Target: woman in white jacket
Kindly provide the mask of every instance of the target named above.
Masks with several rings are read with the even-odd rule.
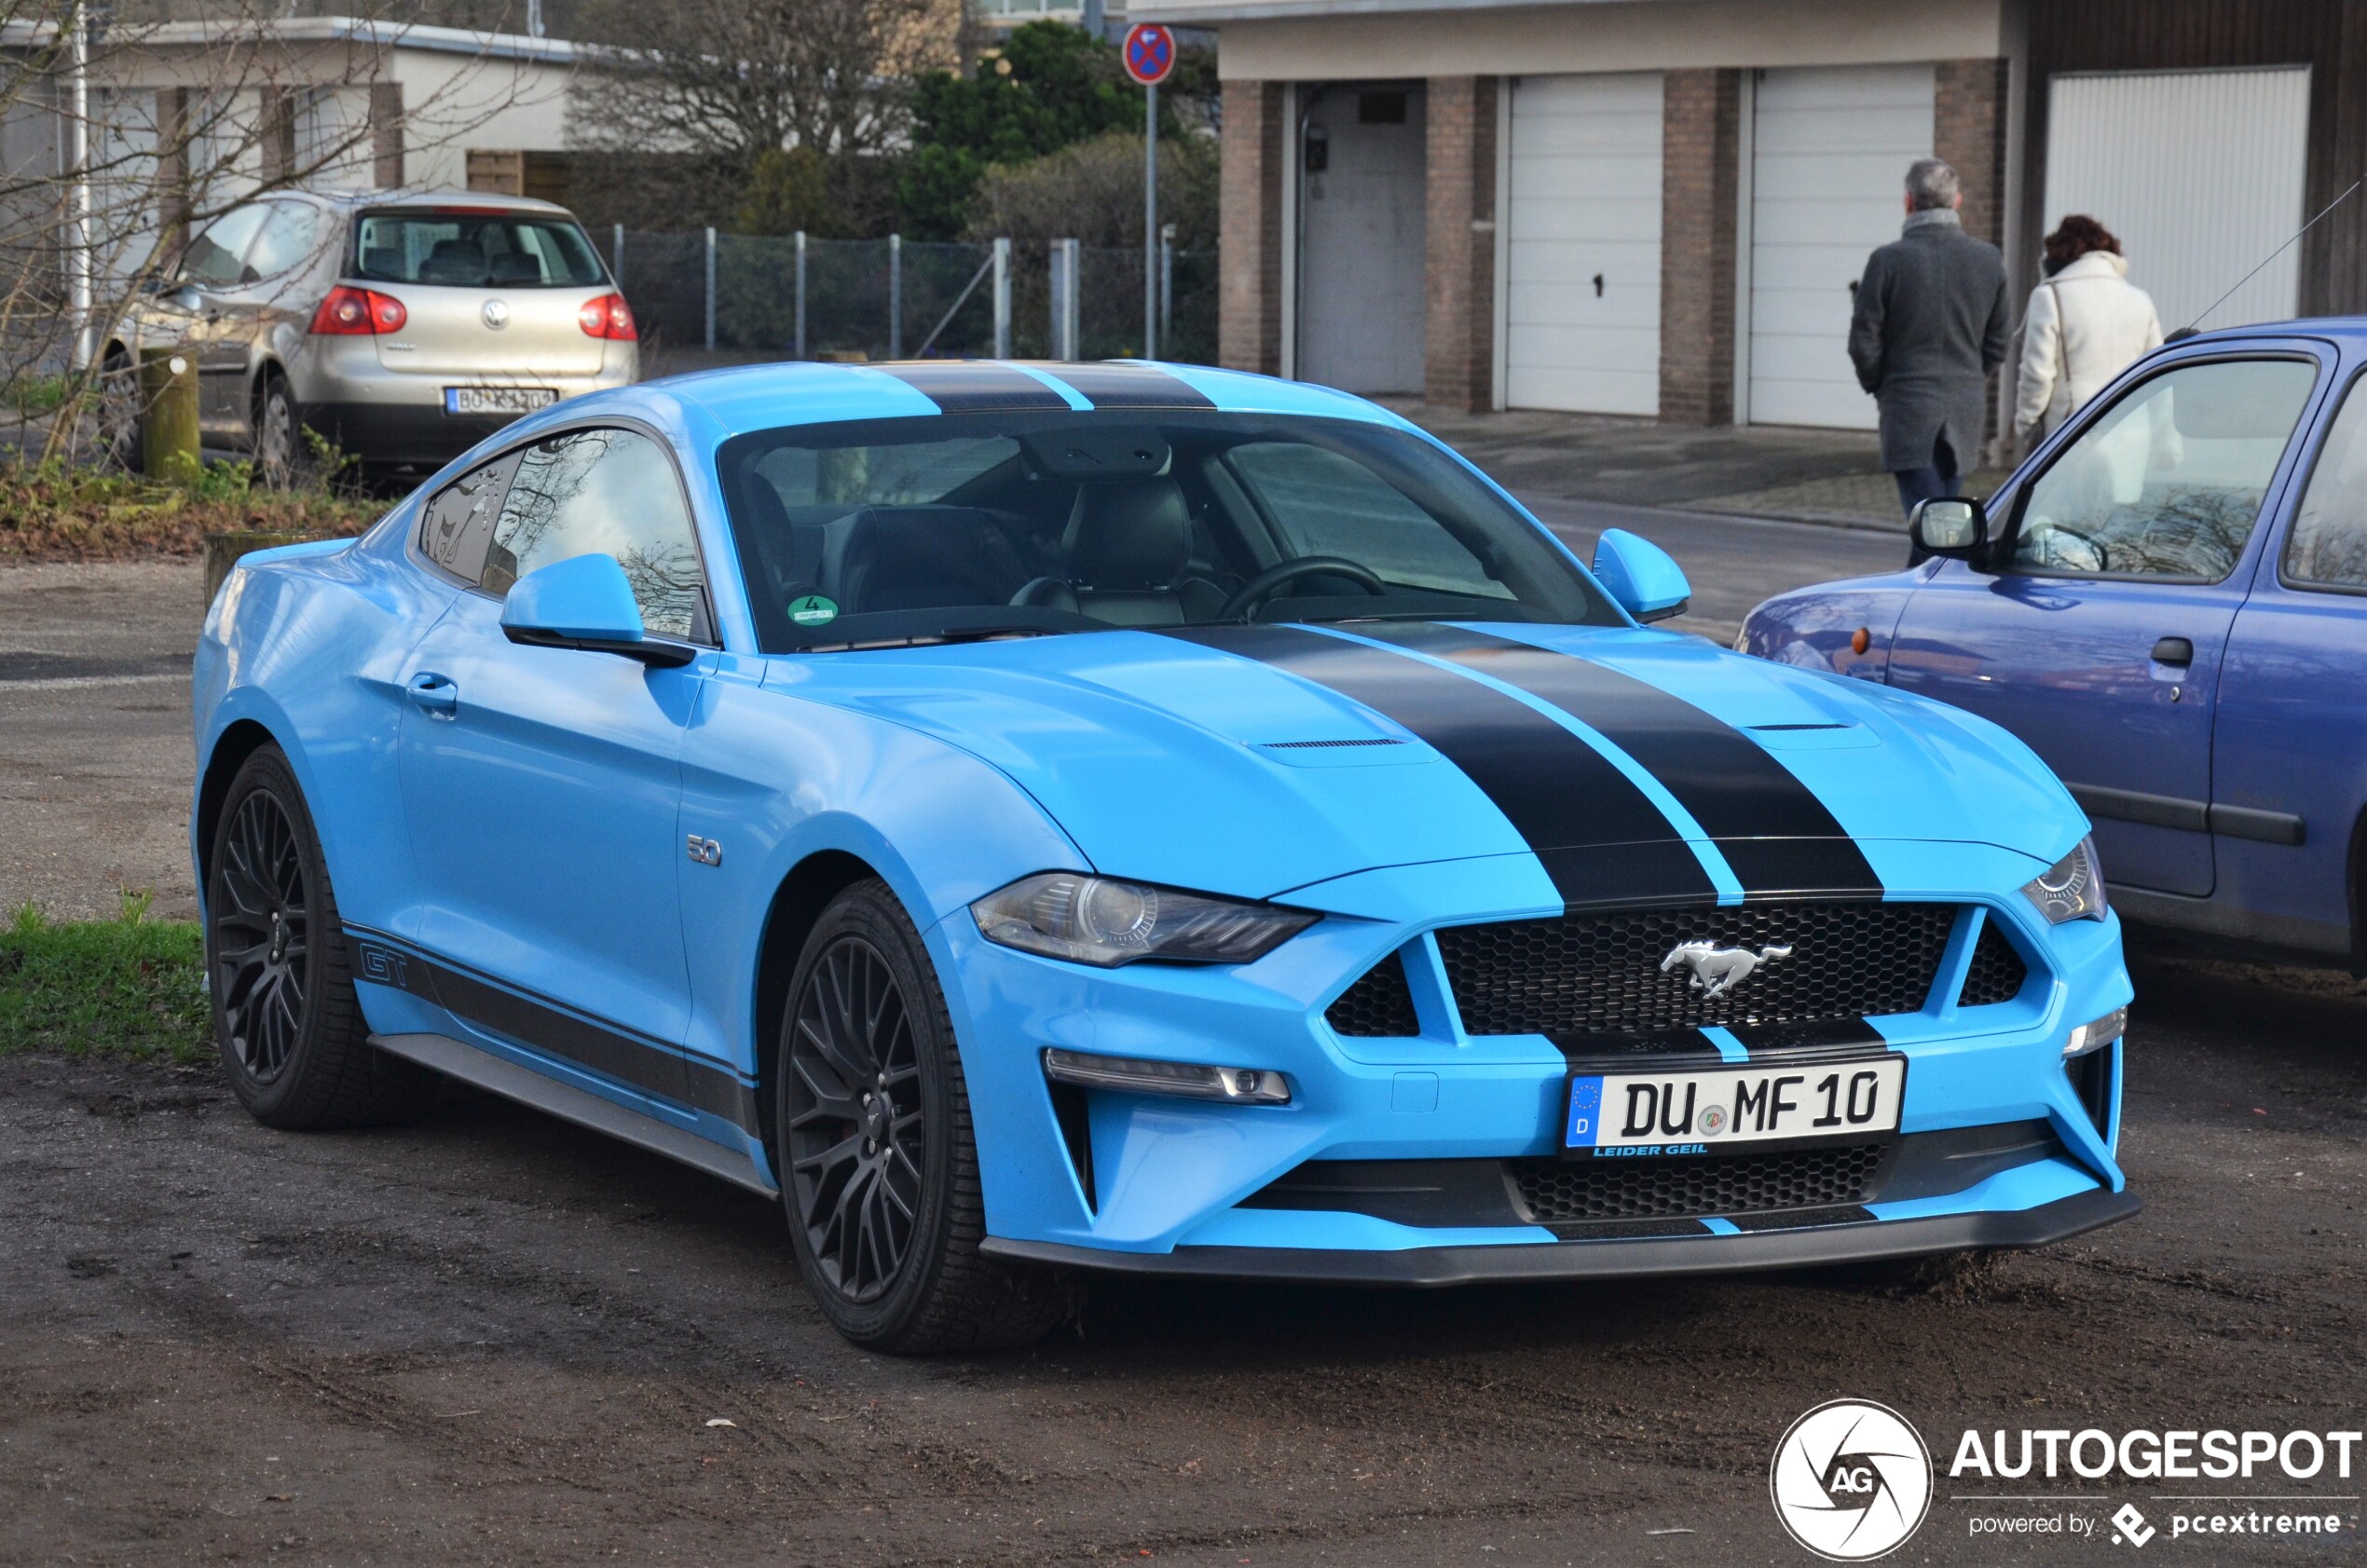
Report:
[[[2069,215],[2045,241],[2046,280],[2034,290],[2028,307],[2018,377],[2015,428],[2026,449],[2058,428],[2128,364],[2163,343],[2163,332],[2151,296],[2126,281],[2127,265],[2117,239],[2091,216]]]

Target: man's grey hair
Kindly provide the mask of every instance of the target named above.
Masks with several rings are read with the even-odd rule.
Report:
[[[1946,161],[1936,158],[1922,158],[1911,164],[1905,180],[1905,187],[1916,211],[1952,209],[1961,194],[1961,179],[1956,170]]]

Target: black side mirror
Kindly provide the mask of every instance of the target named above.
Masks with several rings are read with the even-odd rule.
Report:
[[[1988,541],[1988,523],[1982,503],[1968,497],[1932,498],[1917,504],[1909,517],[1909,532],[1917,550],[1922,554],[1965,559],[1976,555]]]

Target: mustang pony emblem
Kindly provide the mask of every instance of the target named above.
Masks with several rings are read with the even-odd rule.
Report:
[[[1789,945],[1766,947],[1756,953],[1745,948],[1720,948],[1706,940],[1683,943],[1669,951],[1660,965],[1661,973],[1668,973],[1682,965],[1690,971],[1690,987],[1703,990],[1703,1000],[1715,999],[1743,982],[1762,963],[1790,956],[1793,950]]]

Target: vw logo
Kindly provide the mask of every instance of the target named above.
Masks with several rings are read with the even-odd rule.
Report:
[[[1818,1406],[1797,1420],[1780,1439],[1770,1471],[1771,1497],[1781,1523],[1800,1547],[1829,1561],[1854,1562],[1880,1558],[1907,1541],[1924,1520],[1933,1493],[1933,1466],[1927,1449],[1912,1425],[1888,1408],[1869,1401],[1839,1399]]]
[[[481,315],[485,324],[488,329],[498,331],[505,327],[510,318],[510,311],[505,302],[498,298],[486,300],[482,308]]]
[[[1714,999],[1740,985],[1761,964],[1791,956],[1793,949],[1789,945],[1768,946],[1755,953],[1746,948],[1720,948],[1705,939],[1682,943],[1666,953],[1659,968],[1665,975],[1682,966],[1690,972],[1690,989],[1703,990],[1704,1001]]]

